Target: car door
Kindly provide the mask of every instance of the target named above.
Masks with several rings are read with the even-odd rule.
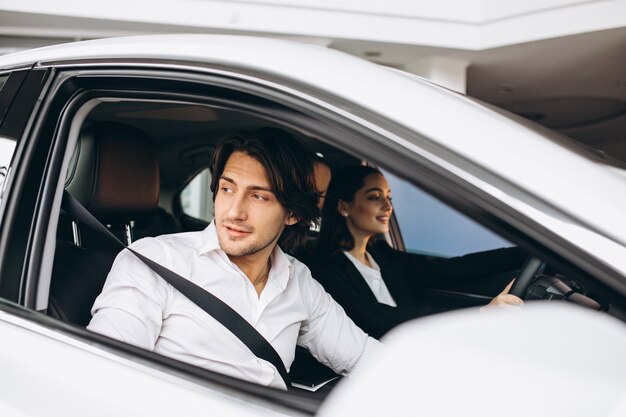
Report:
[[[174,96],[197,94],[216,88],[185,71],[164,71],[156,64],[149,70],[138,73],[136,68],[109,66],[101,71],[84,70],[79,66],[60,70],[50,67],[38,71],[40,88],[34,96],[31,113],[21,113],[22,130],[10,132],[20,142],[12,164],[3,201],[1,274],[2,290],[0,305],[0,339],[11,342],[2,344],[0,358],[3,380],[13,382],[0,390],[0,412],[18,412],[23,415],[169,415],[183,413],[187,415],[206,415],[207,410],[220,415],[311,415],[320,401],[263,387],[178,362],[53,319],[46,314],[61,194],[73,139],[77,138],[76,128],[97,101],[112,99],[137,99],[172,100]],[[26,396],[30,392],[42,397],[42,401],[29,401]],[[24,108],[10,106],[8,116],[18,112]],[[67,392],[75,395],[70,405],[66,400]]]

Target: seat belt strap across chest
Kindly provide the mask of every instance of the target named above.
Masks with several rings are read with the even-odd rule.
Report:
[[[68,192],[64,190],[62,208],[77,221],[105,236],[113,243],[123,249],[127,249],[147,266],[191,301],[219,322],[241,340],[255,356],[270,363],[276,368],[286,385],[287,389],[291,388],[289,377],[283,362],[279,355],[270,343],[249,323],[237,312],[213,294],[165,267],[134,250],[127,247],[100,222]]]

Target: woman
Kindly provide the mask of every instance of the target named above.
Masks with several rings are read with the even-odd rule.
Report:
[[[384,241],[373,242],[373,236],[388,232],[390,218],[393,210],[389,185],[381,172],[374,168],[365,166],[348,166],[333,175],[322,212],[322,224],[317,247],[318,262],[313,265],[313,274],[359,327],[374,337],[379,338],[392,328],[405,321],[431,313],[433,309],[424,304],[424,296],[420,294],[422,289],[480,277],[484,277],[519,268],[526,256],[516,248],[502,249],[452,258],[434,258],[392,250]],[[519,305],[523,303],[518,297],[508,294],[509,285],[503,292],[492,300],[489,306]]]

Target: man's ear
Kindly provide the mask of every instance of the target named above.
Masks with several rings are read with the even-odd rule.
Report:
[[[294,224],[298,223],[300,219],[293,213],[289,213],[289,215],[285,221],[285,224],[288,226],[294,225]]]

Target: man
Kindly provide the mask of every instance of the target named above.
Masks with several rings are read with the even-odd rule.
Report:
[[[132,245],[134,249],[209,291],[234,309],[258,331],[275,349],[288,370],[292,362],[296,344],[304,346],[320,361],[339,373],[346,374],[378,348],[378,343],[360,330],[314,279],[304,265],[282,251],[293,250],[305,240],[310,224],[320,215],[316,205],[318,198],[312,173],[313,166],[301,142],[283,130],[266,128],[254,132],[238,134],[222,142],[216,150],[213,160],[213,177],[211,187],[214,196],[215,218],[205,230],[143,239]],[[89,329],[149,350],[222,373],[261,384],[285,389],[285,384],[274,366],[256,357],[235,335],[173,288],[127,251],[122,251],[116,259],[101,294],[94,303]]]

